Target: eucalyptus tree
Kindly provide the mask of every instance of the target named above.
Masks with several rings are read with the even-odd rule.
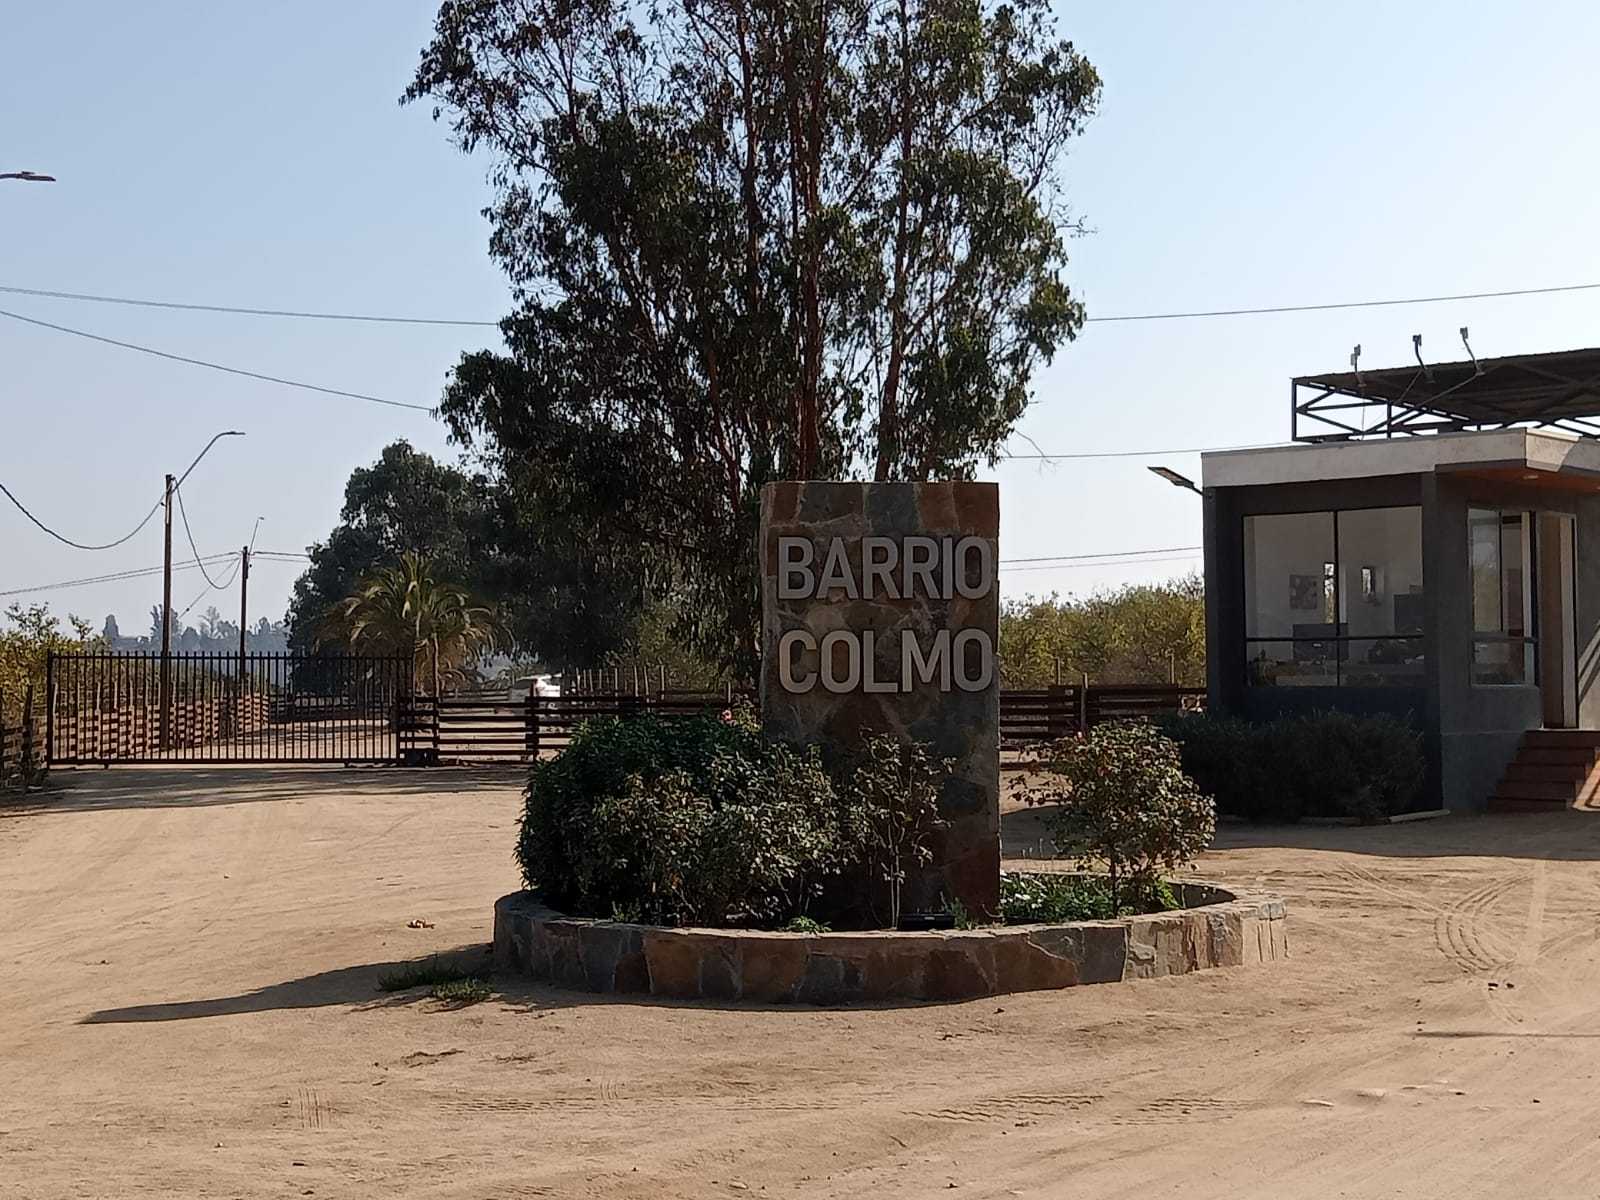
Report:
[[[514,284],[516,309],[502,324],[507,351],[466,355],[447,385],[440,411],[455,436],[581,554],[634,561],[660,585],[685,594],[684,632],[726,660],[750,659],[759,600],[752,551],[761,484],[776,478],[962,479],[996,456],[1027,405],[1032,372],[1080,328],[1084,310],[1061,277],[1073,224],[1064,204],[1061,159],[1098,102],[1098,74],[1056,31],[1047,0],[654,0],[447,0],[404,101],[431,100],[462,146],[492,159],[491,252]]]

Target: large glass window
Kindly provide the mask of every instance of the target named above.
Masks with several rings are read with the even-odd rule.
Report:
[[[1421,533],[1420,507],[1400,507],[1246,517],[1244,525],[1246,640],[1249,679],[1254,685],[1332,687],[1423,687]]]
[[[1476,685],[1524,685],[1536,682],[1536,640],[1530,617],[1533,612],[1532,523],[1530,513],[1473,508],[1469,510],[1469,543],[1473,616],[1472,682]]]

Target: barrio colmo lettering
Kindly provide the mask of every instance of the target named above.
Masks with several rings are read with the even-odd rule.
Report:
[[[995,566],[992,542],[980,537],[862,537],[859,570],[851,561],[847,540],[835,537],[818,563],[816,547],[808,537],[778,537],[777,597],[781,600],[805,600],[840,595],[849,600],[929,600],[980,599],[993,590]],[[943,691],[980,692],[990,687],[994,676],[994,646],[984,629],[940,630],[923,640],[913,630],[899,630],[897,651],[888,657],[899,666],[895,677],[879,678],[878,637],[876,631],[833,630],[819,637],[804,629],[784,632],[778,640],[779,682],[785,691],[805,694],[819,685],[829,693],[906,693],[932,685]],[[815,654],[817,666],[807,665]]]

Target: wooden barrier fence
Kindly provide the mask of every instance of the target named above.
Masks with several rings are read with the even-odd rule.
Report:
[[[11,790],[22,791],[40,781],[46,769],[47,761],[44,723],[35,707],[33,688],[28,687],[20,706],[8,707],[7,698],[0,693],[0,792]]]
[[[719,713],[740,700],[754,703],[756,697],[745,691],[699,692],[669,690],[661,693],[576,692],[552,698],[532,695],[521,701],[480,696],[410,697],[401,703],[401,758],[408,762],[522,760],[563,748],[583,721],[606,718],[626,719],[643,715],[681,716]],[[1013,749],[1066,736],[1107,721],[1204,708],[1204,688],[1130,685],[1088,686],[1064,685],[1041,689],[1001,691],[1000,726],[1002,748]]]

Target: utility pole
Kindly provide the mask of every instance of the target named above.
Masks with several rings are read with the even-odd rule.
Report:
[[[164,544],[161,649],[159,688],[159,748],[163,751],[170,749],[171,683],[172,568],[172,514],[175,477],[168,473],[165,477],[164,498]]]
[[[244,686],[246,662],[246,648],[247,626],[246,620],[248,585],[250,562],[250,549],[248,545],[242,547],[242,554],[240,575],[241,581],[240,620],[239,629],[239,680],[241,692]]]
[[[164,499],[164,545],[160,683],[159,746],[162,751],[170,750],[172,686],[171,671],[172,587],[172,520],[174,495],[213,446],[224,437],[244,436],[241,431],[225,430],[215,435],[189,465],[183,475],[175,479],[170,473],[165,476]]]

